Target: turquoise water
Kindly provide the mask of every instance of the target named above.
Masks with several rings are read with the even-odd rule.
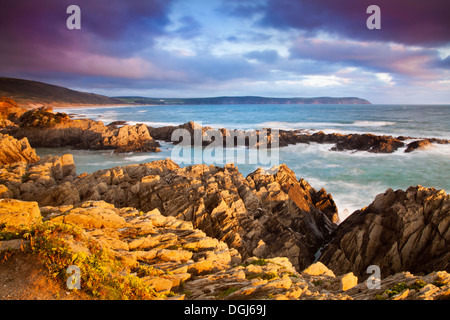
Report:
[[[450,106],[388,105],[224,105],[212,106],[202,105],[200,106],[140,106],[107,108],[65,109],[61,111],[102,121],[106,124],[119,120],[127,120],[130,124],[141,123],[153,126],[177,125],[191,121],[215,128],[243,129],[244,130],[268,127],[278,129],[308,129],[312,132],[319,130],[327,132],[352,133],[371,133],[398,136],[450,138]],[[430,150],[414,152],[406,154],[403,149],[391,154],[372,154],[365,152],[334,152],[329,150],[332,145],[308,144],[299,144],[278,149],[280,163],[286,163],[296,174],[298,178],[303,177],[316,189],[325,188],[335,199],[342,220],[355,210],[370,204],[376,195],[383,192],[388,188],[405,189],[412,185],[421,185],[450,191],[450,145],[435,145]],[[72,150],[68,148],[46,149],[38,149],[38,155],[73,153],[78,173],[87,172],[128,164],[149,162],[160,159],[171,158],[182,166],[193,163],[181,163],[181,159],[172,152],[173,148],[172,143],[162,143],[161,153],[141,153],[115,154],[110,151],[92,151]],[[269,168],[264,164],[246,164],[241,161],[237,164],[244,176],[261,166]]]

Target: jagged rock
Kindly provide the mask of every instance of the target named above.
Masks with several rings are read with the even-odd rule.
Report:
[[[427,273],[437,270],[450,270],[450,246],[450,196],[446,194],[444,190],[437,190],[418,186],[409,188],[405,191],[388,189],[384,194],[379,194],[370,206],[355,212],[344,221],[336,230],[332,240],[325,248],[320,260],[336,273],[341,274],[352,271],[358,276],[367,277],[366,269],[371,265],[376,265],[380,267],[382,275],[387,276],[401,271],[422,272]]]
[[[405,145],[404,140],[409,139],[416,139],[412,137],[396,137],[384,135],[380,136],[372,134],[343,134],[333,133],[327,134],[321,131],[312,134],[306,133],[302,129],[292,130],[278,130],[278,135],[275,135],[275,131],[270,128],[266,128],[267,137],[262,141],[263,136],[260,130],[252,130],[248,131],[238,130],[232,130],[223,128],[219,129],[214,129],[210,127],[203,127],[193,122],[189,122],[178,126],[168,126],[155,128],[148,127],[151,135],[156,139],[177,144],[182,141],[190,145],[195,144],[194,134],[201,140],[204,147],[215,141],[212,136],[220,135],[223,140],[223,146],[238,146],[259,147],[263,144],[270,148],[278,137],[277,146],[283,147],[291,144],[304,143],[334,144],[330,151],[366,151],[372,153],[393,153]],[[419,149],[425,149],[426,146],[432,143],[443,144],[449,144],[450,140],[431,138],[427,138],[417,142],[410,143],[407,148],[408,152]],[[186,130],[189,134],[190,141],[184,141],[185,137],[177,141],[178,135],[173,135],[176,130]],[[211,134],[213,130],[216,134]],[[420,144],[425,148],[420,148]]]
[[[24,112],[28,111],[27,110],[20,107],[19,106],[14,100],[6,97],[0,97],[0,127],[14,126],[14,121],[16,121]]]
[[[77,206],[46,207],[41,210],[46,217],[47,223],[61,223],[61,217],[68,216],[74,212],[80,216],[84,215],[91,220],[94,209],[99,217],[114,216],[123,219],[125,225],[86,224],[83,219],[70,221],[80,227],[82,236],[60,235],[67,245],[72,254],[89,256],[93,253],[88,249],[94,244],[107,251],[109,257],[120,262],[107,278],[112,280],[116,275],[131,272],[130,276],[140,278],[143,284],[160,295],[167,294],[174,295],[176,299],[239,299],[273,299],[282,300],[291,299],[314,300],[323,299],[342,300],[355,299],[362,300],[389,299],[393,300],[446,299],[450,296],[450,275],[444,271],[436,272],[421,276],[414,276],[408,272],[400,273],[381,279],[379,289],[369,288],[365,282],[354,285],[357,279],[352,273],[339,277],[334,276],[333,272],[318,261],[299,274],[287,257],[277,257],[265,259],[250,257],[243,264],[233,263],[230,257],[235,254],[225,243],[206,236],[204,232],[194,228],[192,223],[161,215],[157,209],[145,213],[130,207],[118,208],[102,201],[89,201]],[[18,239],[7,241],[0,241],[0,249],[19,250],[27,244]],[[142,238],[153,245],[145,251],[139,246],[130,245]],[[395,291],[399,284],[403,289],[399,292]],[[200,271],[199,266],[207,267]]]
[[[112,168],[78,176],[74,175],[75,169],[59,170],[66,162],[57,157],[48,157],[32,165],[17,167],[3,167],[4,172],[0,179],[15,197],[27,200],[37,200],[41,206],[60,205],[79,205],[84,201],[93,201],[102,200],[119,207],[134,207],[144,211],[157,209],[166,216],[171,216],[191,222],[193,226],[204,231],[206,235],[225,242],[232,248],[236,248],[244,258],[257,254],[260,258],[268,258],[282,255],[288,257],[296,268],[302,269],[313,262],[315,254],[336,226],[337,209],[331,197],[323,190],[317,192],[304,182],[299,182],[292,171],[284,165],[274,168],[273,172],[265,172],[258,170],[244,178],[235,166],[229,164],[223,168],[213,166],[197,165],[181,168],[171,160],[157,161],[151,163]]]
[[[0,134],[0,163],[1,165],[13,163],[22,161],[28,163],[37,162],[39,159],[35,151],[28,142],[27,138],[25,138],[18,140],[6,134]]]
[[[391,136],[378,136],[371,134],[355,134],[353,135],[347,135],[343,140],[338,142],[331,150],[334,151],[352,150],[367,151],[371,153],[391,153],[395,151],[400,147],[404,146],[403,142]]]
[[[271,128],[264,129],[267,134],[263,135],[261,130],[253,130],[249,131],[224,129],[215,130],[209,127],[203,127],[193,122],[189,122],[178,126],[170,126],[154,128],[140,124],[133,126],[126,125],[123,121],[112,123],[106,126],[101,122],[88,119],[79,119],[73,120],[65,113],[54,113],[51,108],[40,108],[27,111],[18,107],[16,102],[3,99],[0,103],[0,126],[4,127],[2,131],[20,139],[26,136],[33,147],[72,146],[76,148],[97,150],[108,149],[113,149],[117,152],[158,152],[160,145],[154,139],[167,141],[177,144],[183,139],[191,139],[183,143],[194,144],[196,140],[195,136],[199,135],[202,145],[206,146],[215,141],[217,133],[224,140],[220,144],[224,146],[245,146],[258,148],[263,145],[270,148],[276,141],[276,145],[281,147],[298,143],[333,143],[332,151],[341,151],[345,150],[366,151],[374,153],[392,153],[404,145],[404,137],[378,136],[371,134],[352,134],[346,135],[333,133],[328,135],[321,131],[313,134],[305,133],[300,129],[291,131],[279,130],[277,136]],[[423,139],[420,147],[413,143],[408,146],[407,152],[419,149],[430,143],[449,143],[449,140],[439,139]],[[185,130],[190,136],[181,138],[172,134],[178,129]]]
[[[420,140],[412,142],[408,144],[407,145],[407,149],[406,147],[405,153],[409,153],[415,150],[424,150],[428,149],[432,145],[430,141],[428,140]]]
[[[114,168],[77,176],[71,156],[60,157],[47,157],[30,164],[19,162],[0,167],[0,179],[4,193],[15,198],[38,201],[46,220],[77,224],[104,247],[114,251],[115,257],[131,267],[141,264],[150,264],[161,271],[184,275],[166,279],[176,288],[185,276],[195,289],[198,280],[207,279],[208,286],[218,286],[212,291],[204,287],[192,297],[215,298],[220,292],[236,285],[237,291],[231,297],[266,297],[268,292],[276,298],[332,298],[347,299],[354,288],[350,289],[344,284],[348,278],[353,286],[356,277],[334,277],[329,274],[311,275],[295,273],[305,269],[315,261],[315,254],[326,243],[332,240],[324,249],[320,260],[338,275],[352,272],[364,280],[368,264],[379,264],[384,276],[403,270],[422,272],[438,269],[444,269],[448,266],[449,206],[446,192],[418,187],[396,192],[391,190],[377,197],[369,207],[356,212],[335,231],[337,210],[331,196],[324,190],[316,191],[303,180],[298,181],[293,172],[283,164],[268,171],[259,169],[244,178],[232,164],[222,167],[198,165],[181,168],[170,160]],[[232,271],[230,267],[253,255],[268,260],[282,256],[287,258],[293,267],[284,269],[301,277],[301,281],[283,279],[283,272],[276,271],[277,278],[272,279],[270,269],[260,269],[255,265]],[[269,279],[241,279],[268,272]],[[429,291],[432,298],[442,295],[442,291]],[[341,290],[337,295],[329,295],[326,290]],[[208,276],[212,273],[222,280],[213,280]],[[53,209],[54,205],[65,205]]]

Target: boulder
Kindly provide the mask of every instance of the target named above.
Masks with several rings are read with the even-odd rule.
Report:
[[[334,278],[335,276],[333,272],[329,269],[322,263],[320,262],[316,262],[304,270],[302,272],[303,275],[316,276],[320,276],[322,275],[332,277]]]
[[[405,153],[409,153],[416,150],[425,150],[430,148],[432,144],[431,143],[429,140],[427,140],[423,139],[425,140],[420,140],[414,141],[408,144],[407,145],[407,149],[406,147]]]
[[[124,218],[118,215],[111,205],[102,201],[96,202],[90,202],[84,203],[82,207],[72,209],[52,220],[56,221],[60,221],[64,223],[74,224],[84,228],[113,228],[118,229],[126,226],[127,224]]]
[[[37,202],[29,202],[11,199],[0,199],[0,225],[3,224],[10,226],[21,227],[21,226],[28,227],[41,222],[42,219],[38,204]]]
[[[354,287],[358,284],[358,278],[351,272],[341,276],[341,285],[340,289],[343,291],[346,291]]]

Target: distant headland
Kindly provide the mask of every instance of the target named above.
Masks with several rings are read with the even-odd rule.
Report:
[[[369,101],[355,97],[326,97],[304,98],[300,97],[286,98],[261,97],[257,96],[229,96],[202,98],[157,98],[130,96],[112,97],[73,90],[64,87],[30,80],[2,77],[0,77],[0,96],[8,97],[15,100],[24,107],[31,108],[45,106],[56,108],[61,107],[80,106],[99,106],[140,105],[197,105],[210,104],[214,105],[227,104],[370,104]]]
[[[136,97],[127,97],[123,96],[121,97],[114,97],[116,98],[134,104],[146,104],[169,105],[202,105],[206,104],[210,105],[233,104],[371,104],[369,101],[355,97],[324,97],[304,98],[300,97],[286,98],[264,97],[256,96],[227,96],[217,97],[195,98],[168,98],[162,99],[158,98]]]

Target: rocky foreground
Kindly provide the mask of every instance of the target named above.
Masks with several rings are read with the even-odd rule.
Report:
[[[417,186],[404,191],[389,190],[377,197],[371,205],[355,212],[339,225],[337,208],[331,196],[324,189],[317,191],[283,164],[267,172],[259,169],[245,177],[232,164],[222,167],[197,165],[181,168],[171,160],[119,167],[78,175],[71,155],[36,159],[27,144],[4,134],[0,148],[17,148],[24,159],[7,158],[0,167],[0,251],[4,259],[20,250],[36,255],[63,284],[67,279],[67,266],[76,264],[81,270],[81,288],[95,298],[206,299],[448,299],[450,295],[450,230],[450,196],[443,191]],[[374,288],[365,281],[372,281],[368,268],[374,265],[380,269],[381,286]]]

